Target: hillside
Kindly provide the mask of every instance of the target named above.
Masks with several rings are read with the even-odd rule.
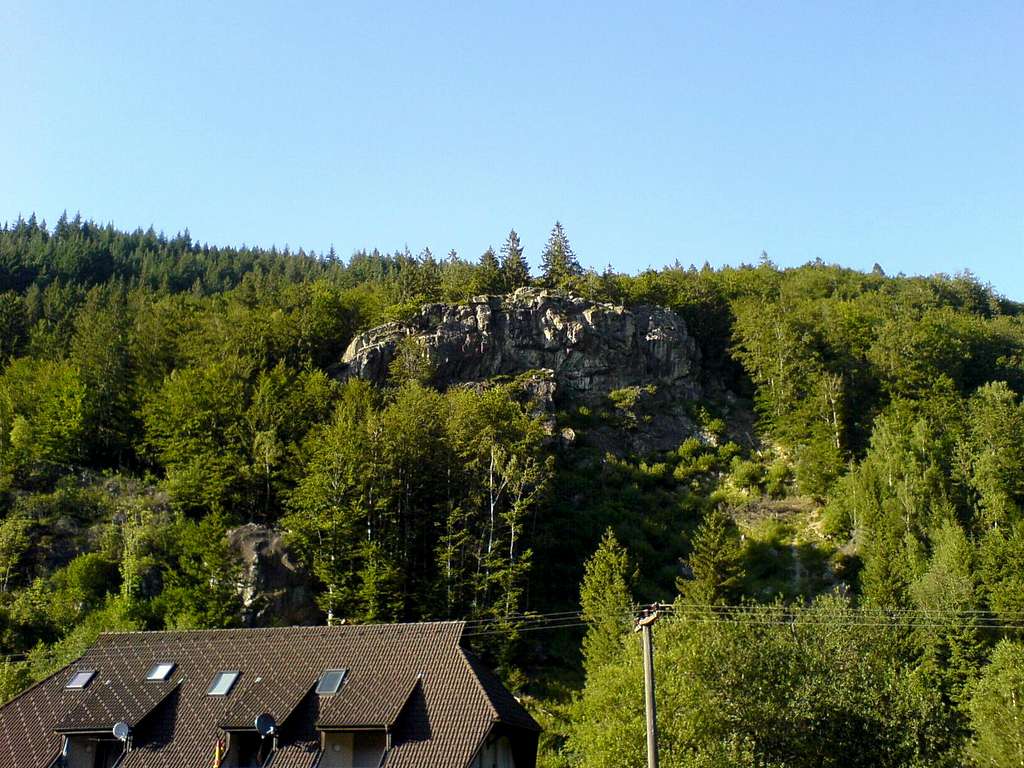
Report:
[[[104,629],[213,627],[342,620],[357,622],[463,617],[489,628],[475,642],[546,723],[544,765],[632,765],[640,721],[632,708],[637,660],[626,614],[634,602],[676,601],[677,619],[665,622],[658,643],[685,678],[665,680],[665,707],[682,712],[667,733],[667,765],[961,765],[974,757],[998,722],[997,694],[1024,665],[1018,626],[1024,614],[1020,574],[1024,561],[1024,322],[1021,309],[967,275],[918,278],[859,272],[818,262],[785,271],[769,263],[720,270],[674,267],[636,275],[584,272],[574,260],[545,259],[550,273],[531,278],[517,236],[477,260],[408,253],[311,254],[200,245],[186,234],[129,233],[64,216],[52,230],[32,218],[0,229],[0,653],[4,653],[0,700],[60,667]],[[575,612],[582,584],[585,625],[538,633],[523,613]],[[850,723],[826,729],[838,710]],[[572,252],[553,240],[546,255]]]

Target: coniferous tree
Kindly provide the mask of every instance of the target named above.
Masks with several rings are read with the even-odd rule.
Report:
[[[502,286],[505,292],[511,292],[530,283],[529,265],[524,256],[524,251],[517,233],[512,229],[501,249],[501,266]]]
[[[26,310],[25,303],[22,297],[13,291],[6,291],[0,294],[0,365],[5,365],[8,358],[16,353],[24,341],[26,333]],[[2,267],[0,267],[0,280],[2,280]]]
[[[978,618],[978,581],[973,544],[956,521],[948,520],[933,533],[934,550],[925,570],[912,586],[910,591],[917,609],[926,615],[941,617],[931,620],[932,625],[919,631],[923,652],[921,669],[933,687],[957,702],[963,699],[983,660],[981,628]]]
[[[556,222],[549,237],[546,249],[542,257],[542,267],[544,283],[549,287],[567,287],[573,279],[582,275],[583,271],[572,249],[567,236],[560,222]]]
[[[989,665],[975,687],[968,706],[975,738],[971,741],[969,752],[978,766],[990,766],[994,768],[1009,768],[1024,764],[1024,662],[1024,645],[1004,639],[996,648]]]
[[[489,247],[481,256],[476,274],[475,287],[475,292],[486,294],[497,293],[501,292],[503,285],[501,266],[493,248]]]
[[[678,587],[683,596],[695,603],[712,603],[731,602],[737,599],[741,591],[744,570],[742,562],[742,550],[737,527],[730,515],[720,508],[715,508],[707,516],[698,528],[693,538],[693,551],[688,562],[693,574],[693,580],[678,580]]]
[[[589,625],[583,644],[583,651],[588,672],[615,660],[622,652],[622,638],[629,630],[632,608],[628,584],[629,576],[628,556],[610,528],[605,533],[598,548],[585,565],[585,573],[580,594],[582,611],[581,616]]]

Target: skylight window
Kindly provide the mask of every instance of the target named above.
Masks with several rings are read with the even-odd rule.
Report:
[[[79,670],[72,675],[65,687],[68,689],[83,689],[88,686],[91,681],[96,674],[96,670]]]
[[[161,682],[166,681],[176,666],[174,662],[158,662],[150,669],[146,676],[146,680],[150,682]]]
[[[333,669],[325,671],[320,679],[316,688],[316,693],[322,695],[331,695],[337,693],[347,674],[347,669]]]
[[[217,673],[208,690],[208,695],[215,696],[223,696],[228,694],[241,674],[237,671],[222,671]]]

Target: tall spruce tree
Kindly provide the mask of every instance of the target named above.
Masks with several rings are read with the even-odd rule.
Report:
[[[570,284],[572,279],[582,275],[583,271],[572,249],[567,236],[560,222],[556,221],[548,240],[547,246],[542,258],[542,266],[544,283],[549,287],[564,287]]]
[[[503,280],[500,263],[492,247],[488,248],[481,256],[474,283],[475,292],[488,294],[501,292],[503,288]]]
[[[580,595],[582,611],[581,616],[589,625],[583,641],[583,652],[588,673],[617,659],[622,651],[622,639],[629,630],[632,606],[628,585],[629,574],[628,555],[610,528],[605,533],[598,548],[585,565],[585,573]]]
[[[1024,764],[1024,728],[1020,725],[1024,719],[1024,647],[1020,643],[1004,639],[997,646],[985,671],[973,689],[968,706],[974,736],[968,749],[975,765],[996,768],[1009,768]]]
[[[709,512],[696,531],[693,540],[693,550],[688,563],[694,574],[692,580],[677,579],[677,587],[686,599],[695,603],[724,603],[736,601],[742,593],[742,584],[745,574],[743,563],[743,553],[737,526],[731,516],[719,506]]]
[[[504,291],[510,292],[530,284],[529,265],[524,256],[524,251],[518,234],[512,229],[501,249],[501,277]]]

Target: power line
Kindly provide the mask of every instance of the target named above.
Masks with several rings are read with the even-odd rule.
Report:
[[[668,619],[693,623],[723,623],[771,626],[783,626],[936,629],[962,628],[1004,630],[1024,630],[1024,611],[995,611],[980,609],[953,610],[947,609],[886,609],[874,607],[844,607],[836,613],[823,612],[812,607],[748,604],[677,603],[660,605],[659,609]],[[491,617],[467,621],[464,638],[532,631],[575,628],[589,625],[580,610],[563,612],[514,614],[507,617]],[[634,608],[622,618],[634,619],[647,608]]]

